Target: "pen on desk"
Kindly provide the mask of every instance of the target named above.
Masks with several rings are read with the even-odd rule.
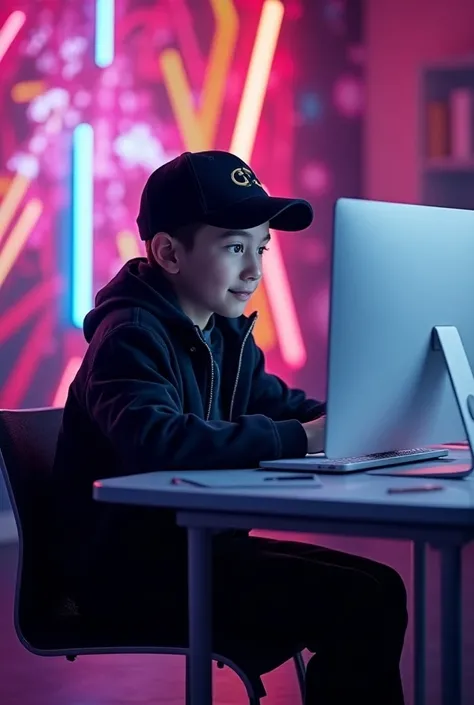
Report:
[[[186,485],[198,487],[204,487],[205,485],[196,481],[195,481],[185,478],[184,478],[175,477],[171,479],[171,484],[176,485]]]
[[[263,477],[264,481],[281,481],[304,480],[314,480],[315,478],[313,475],[308,474],[304,475],[299,475],[281,476]]]
[[[438,491],[444,489],[443,485],[428,484],[424,485],[415,486],[399,487],[393,487],[387,489],[387,493],[392,494],[414,493],[421,492]]]

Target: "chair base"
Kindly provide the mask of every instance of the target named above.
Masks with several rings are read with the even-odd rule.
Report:
[[[21,643],[27,650],[36,655],[46,657],[64,657],[70,662],[74,662],[78,656],[84,655],[136,654],[177,655],[186,656],[186,688],[188,684],[188,649],[180,647],[133,646],[93,647],[81,646],[77,648],[72,647],[54,648],[36,648],[24,638],[23,634],[17,630],[17,634]],[[245,686],[250,705],[260,705],[261,698],[265,696],[266,692],[261,677],[251,678],[239,666],[229,659],[219,654],[213,654],[213,659],[217,664],[218,668],[229,667],[239,678]],[[293,658],[302,701],[304,704],[305,690],[305,664],[301,653],[297,652]]]

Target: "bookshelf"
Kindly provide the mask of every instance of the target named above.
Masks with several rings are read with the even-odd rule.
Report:
[[[421,186],[420,201],[425,204],[449,207],[474,209],[474,56],[463,60],[434,64],[424,67],[421,73],[420,127],[420,152]]]

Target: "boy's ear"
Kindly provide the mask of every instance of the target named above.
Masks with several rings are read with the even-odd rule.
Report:
[[[169,274],[175,274],[179,273],[179,262],[176,242],[167,232],[158,232],[152,239],[150,247],[155,261]]]

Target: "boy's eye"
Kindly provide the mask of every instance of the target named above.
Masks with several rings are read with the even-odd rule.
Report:
[[[230,251],[235,254],[239,254],[243,252],[244,249],[243,244],[236,244],[228,246],[229,251]]]
[[[233,253],[234,254],[238,254],[243,253],[244,249],[244,245],[240,243],[238,244],[234,244],[227,247],[227,249]],[[268,247],[264,246],[262,246],[258,248],[258,252],[261,257],[265,251],[268,251]]]

